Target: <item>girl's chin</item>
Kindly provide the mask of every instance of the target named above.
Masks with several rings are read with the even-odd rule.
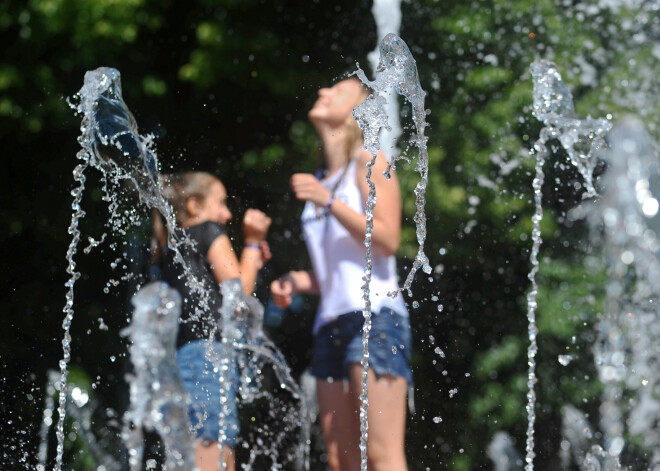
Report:
[[[325,117],[323,113],[313,108],[313,109],[308,112],[308,117],[311,121],[315,121],[319,122],[323,121]]]

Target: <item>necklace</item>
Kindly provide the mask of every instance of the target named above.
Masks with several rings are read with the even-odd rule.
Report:
[[[305,224],[323,219],[328,215],[329,211],[328,207],[319,207],[317,206],[314,214],[306,217],[301,217],[301,222],[303,225]],[[339,177],[331,189],[329,201],[332,201],[339,186],[347,172],[349,166],[351,162],[350,160],[343,168]]]

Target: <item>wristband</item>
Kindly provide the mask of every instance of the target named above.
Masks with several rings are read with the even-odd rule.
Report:
[[[244,244],[244,248],[251,248],[260,250],[261,249],[261,245],[260,244],[255,242],[250,242],[252,243],[246,243]]]

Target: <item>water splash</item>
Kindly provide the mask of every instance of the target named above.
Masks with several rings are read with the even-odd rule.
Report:
[[[382,95],[393,88],[411,104],[413,112],[412,117],[416,130],[416,134],[411,141],[418,149],[418,162],[415,170],[422,176],[414,191],[416,196],[416,213],[414,218],[419,249],[403,287],[411,295],[410,287],[416,271],[420,268],[427,274],[431,274],[432,270],[424,250],[426,236],[425,193],[428,182],[428,159],[427,138],[424,134],[427,125],[426,121],[425,98],[426,94],[420,84],[415,60],[404,41],[394,34],[389,33],[380,43],[380,60],[374,81],[369,81],[364,72],[359,67],[356,73],[363,83],[373,90],[373,95],[353,110],[353,115],[363,131],[365,147],[373,156],[373,160],[368,166],[368,183],[370,179],[370,171],[380,146],[379,132],[382,127],[387,127],[387,115],[384,109],[386,101]],[[375,191],[370,183],[370,192],[367,204],[367,224],[373,223],[373,207],[376,198]],[[386,170],[386,177],[396,166],[396,160],[406,160],[405,155],[393,159]],[[368,232],[365,242],[370,241],[371,232]]]
[[[67,258],[71,277],[67,299],[65,325],[64,358],[61,362],[60,399],[56,471],[61,469],[63,452],[67,365],[70,359],[70,341],[69,329],[73,316],[73,284],[80,274],[76,273],[73,258],[81,235],[77,229],[78,221],[85,213],[79,208],[84,188],[84,171],[89,165],[101,172],[103,200],[109,203],[110,217],[108,225],[112,232],[125,236],[129,227],[142,224],[139,206],[157,210],[164,216],[168,235],[168,247],[174,251],[174,258],[183,268],[187,285],[201,300],[199,306],[195,306],[194,318],[213,315],[208,308],[208,291],[218,286],[206,286],[191,273],[179,249],[194,243],[177,229],[172,209],[161,193],[157,156],[154,151],[152,137],[139,135],[134,117],[122,99],[120,75],[116,69],[100,68],[86,73],[84,85],[77,96],[79,101],[75,108],[82,116],[81,135],[78,140],[82,148],[78,155],[83,161],[73,175],[81,184],[74,192],[74,214],[70,231],[74,236]],[[125,417],[124,438],[128,446],[132,469],[139,465],[142,448],[140,427],[133,425],[139,423],[158,430],[167,444],[168,457],[176,467],[190,469],[188,454],[190,438],[183,433],[184,411],[167,404],[167,399],[175,397],[174,389],[164,396],[149,397],[146,392],[163,391],[163,381],[173,384],[171,377],[158,378],[156,371],[142,369],[148,361],[163,360],[164,349],[149,358],[149,352],[142,347],[143,342],[155,340],[149,338],[149,327],[143,332],[138,329],[139,322],[126,331],[135,341],[132,352],[136,366],[136,376],[131,379],[132,408]],[[271,364],[279,380],[280,389],[288,389],[296,400],[301,397],[280,352],[264,335],[259,324],[250,324],[249,335],[241,339],[231,337],[232,350],[252,352],[245,369],[258,377],[266,363]],[[175,298],[163,289],[147,286],[136,299],[136,312],[150,309],[157,300],[169,309]],[[288,432],[299,426],[304,431],[303,436],[307,437],[309,427],[306,423],[293,420],[295,412],[306,418],[305,407],[296,409],[292,406],[286,414],[277,408],[271,408],[270,414],[280,414],[288,420]],[[126,182],[137,193],[140,205],[124,212],[120,210]],[[253,322],[261,322],[264,310],[254,298],[246,300]],[[307,438],[297,447],[297,452],[304,467],[308,467]],[[282,467],[277,461],[279,442],[273,441],[269,450],[273,468]],[[243,391],[248,399],[256,397],[259,391],[245,387]],[[168,415],[178,424],[176,428],[160,420]],[[210,339],[215,337],[216,326],[207,333]],[[227,358],[214,358],[215,364],[223,364]],[[241,377],[242,384],[250,383],[251,377]],[[90,241],[90,249],[104,241]],[[156,412],[162,404],[167,410]],[[271,431],[264,431],[265,436],[273,435]],[[251,469],[249,463],[243,468]]]
[[[530,68],[534,84],[533,93],[533,115],[544,123],[539,138],[534,144],[530,152],[536,158],[535,173],[533,184],[535,211],[532,217],[532,247],[530,255],[530,263],[532,267],[528,276],[531,286],[527,296],[527,310],[529,345],[527,354],[528,358],[528,387],[526,412],[528,416],[526,446],[525,471],[532,471],[535,454],[534,429],[536,418],[535,412],[536,398],[535,385],[537,381],[536,373],[537,335],[536,315],[538,287],[536,278],[539,268],[538,256],[542,240],[540,224],[543,218],[542,197],[542,188],[544,180],[543,165],[549,155],[548,142],[554,139],[558,140],[566,150],[572,163],[583,176],[586,189],[584,197],[596,196],[597,192],[593,184],[593,172],[598,161],[597,153],[605,147],[604,137],[611,127],[611,123],[604,119],[593,119],[589,117],[583,121],[575,117],[572,95],[563,81],[556,65],[549,61],[541,60],[533,63]]]
[[[372,274],[372,261],[371,242],[373,227],[373,212],[376,202],[375,186],[371,180],[371,173],[380,147],[380,130],[387,127],[387,115],[384,109],[386,102],[384,96],[392,87],[409,101],[413,108],[413,119],[418,133],[413,141],[419,150],[417,170],[422,177],[415,190],[417,210],[415,217],[419,250],[404,286],[412,296],[410,288],[415,273],[420,267],[429,275],[432,270],[423,249],[426,236],[426,219],[424,211],[428,169],[427,139],[424,135],[426,112],[424,108],[425,93],[420,85],[415,61],[404,41],[391,32],[379,43],[380,59],[374,81],[369,81],[363,70],[358,67],[356,73],[362,82],[373,90],[373,94],[353,110],[353,116],[364,133],[364,147],[372,154],[372,159],[367,165],[367,173],[366,177],[369,189],[366,205],[366,229],[365,233],[366,261],[363,291],[363,298],[365,302],[363,334],[362,379],[362,391],[360,395],[360,432],[361,470],[367,471],[367,457],[366,448],[368,437],[368,423],[367,419],[368,405],[367,375],[369,362],[368,342],[371,325],[370,283]],[[388,178],[398,158],[393,158],[385,173]]]
[[[140,289],[132,298],[134,313],[130,325],[120,332],[131,339],[129,351],[134,373],[128,377],[130,396],[130,405],[124,416],[122,438],[129,453],[129,464],[131,471],[138,471],[142,463],[143,453],[143,429],[156,431],[164,442],[166,459],[165,465],[166,469],[185,471],[195,470],[194,447],[188,415],[188,396],[180,378],[176,361],[176,338],[181,307],[181,298],[178,292],[161,282],[153,282]]]
[[[540,140],[545,144],[551,139],[557,139],[567,152],[571,162],[583,177],[586,191],[582,197],[593,197],[598,195],[593,182],[593,172],[598,162],[598,152],[606,147],[604,137],[611,128],[611,122],[603,118],[594,119],[589,116],[585,119],[576,118],[574,108],[572,95],[563,81],[556,65],[549,61],[541,60],[533,63],[530,68],[534,82],[533,101],[533,115],[545,125],[541,133]]]
[[[243,401],[250,402],[264,396],[267,389],[263,382],[262,368],[265,363],[271,365],[278,380],[279,389],[288,391],[299,406],[279,411],[278,418],[284,426],[282,430],[260,445],[266,447],[265,443],[270,443],[264,454],[270,457],[272,469],[278,469],[278,459],[284,439],[289,435],[294,436],[300,428],[298,444],[296,448],[296,459],[305,470],[309,470],[309,456],[310,424],[306,400],[301,388],[292,377],[290,370],[281,352],[265,334],[262,327],[263,323],[264,307],[255,297],[245,295],[240,279],[228,279],[221,284],[223,303],[221,308],[223,324],[223,342],[234,357],[229,359],[214,359],[215,365],[222,371],[227,371],[223,361],[236,361],[241,371],[241,383],[239,389]],[[259,446],[252,446],[248,463],[243,465],[245,469],[251,469],[259,451]]]

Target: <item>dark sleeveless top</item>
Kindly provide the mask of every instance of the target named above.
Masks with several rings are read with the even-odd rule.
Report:
[[[208,338],[213,326],[217,324],[216,339],[221,340],[221,313],[222,297],[219,286],[214,277],[207,256],[210,247],[217,238],[225,234],[223,226],[214,222],[208,221],[197,225],[188,227],[183,230],[196,245],[196,248],[183,243],[179,250],[194,277],[204,285],[204,291],[208,296],[207,307],[203,312],[200,308],[201,296],[186,286],[187,278],[181,264],[175,260],[174,250],[168,249],[163,258],[161,277],[168,284],[179,292],[182,298],[182,308],[177,339],[177,349],[193,340]]]

